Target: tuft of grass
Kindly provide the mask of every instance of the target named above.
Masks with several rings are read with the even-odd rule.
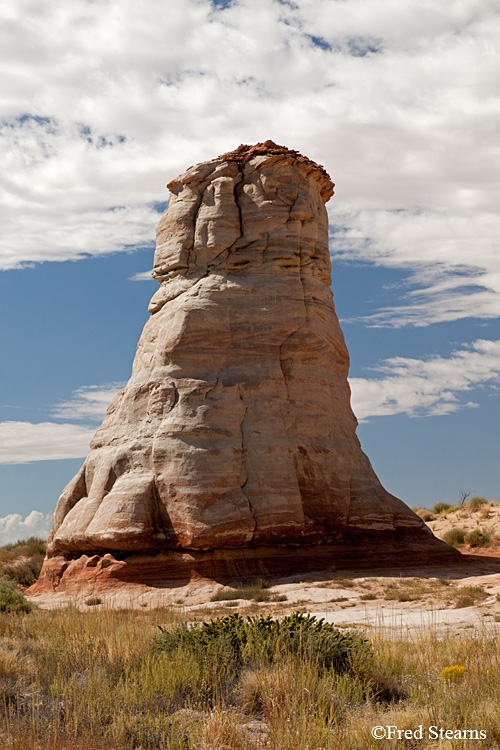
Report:
[[[460,546],[464,544],[465,533],[466,533],[464,529],[457,527],[449,530],[444,534],[442,538],[445,543],[455,548]]]
[[[399,589],[390,589],[386,591],[385,596],[385,600],[396,600],[400,602],[405,602],[419,600],[422,596],[422,592],[411,588],[403,588]]]
[[[429,511],[426,513],[421,514],[421,517],[423,521],[427,523],[432,521],[435,520],[435,516]]]
[[[450,504],[443,502],[439,502],[434,505],[433,511],[436,515],[444,513],[451,510],[453,506]]]
[[[367,593],[362,595],[361,594],[360,600],[365,601],[369,601],[378,599],[375,593]]]
[[[84,603],[88,606],[96,606],[101,604],[102,600],[98,597],[89,597]]]
[[[283,594],[277,594],[272,596],[272,601],[275,602],[282,602],[287,601],[288,598],[287,595]]]
[[[482,496],[473,496],[469,501],[466,506],[471,510],[469,511],[475,512],[479,510],[488,503],[487,499]]]
[[[354,588],[356,585],[355,581],[345,577],[341,576],[336,576],[333,580],[334,585],[341,588]]]
[[[455,597],[455,608],[463,608],[475,605],[475,604],[488,598],[489,594],[480,586],[469,585],[461,587],[453,592]]]
[[[402,602],[412,601],[416,601],[426,597],[436,598],[441,598],[446,591],[442,588],[450,585],[448,579],[437,579],[425,577],[418,577],[414,578],[404,578],[396,580],[386,585],[384,589],[384,596],[386,600],[390,600]]]
[[[238,600],[252,600],[257,602],[274,601],[284,601],[287,599],[280,599],[276,596],[272,596],[269,590],[271,586],[270,582],[263,578],[257,578],[254,583],[250,586],[234,589],[222,589],[216,592],[210,599],[211,602]]]

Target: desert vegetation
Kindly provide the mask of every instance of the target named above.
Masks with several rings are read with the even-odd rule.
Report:
[[[40,572],[45,555],[46,543],[44,540],[37,537],[30,537],[30,538],[0,547],[0,578],[7,579],[20,586],[27,587],[34,583],[37,579]]]
[[[402,632],[390,637],[375,629],[367,635],[351,629],[339,630],[315,618],[293,614],[280,620],[265,615],[247,619],[236,613],[206,622],[189,622],[174,608],[149,611],[74,610],[42,611],[0,615],[0,746],[17,750],[163,750],[330,750],[380,747],[370,732],[375,725],[395,725],[404,729],[431,726],[461,728],[480,727],[487,732],[486,748],[500,747],[500,715],[495,697],[500,689],[500,635],[494,622],[476,632],[464,631],[463,635],[439,638],[430,628],[409,640]],[[463,740],[459,747],[476,748],[474,741]],[[433,740],[423,740],[418,747],[434,748]],[[407,744],[386,742],[388,747],[411,747]]]
[[[0,550],[0,747],[15,750],[299,750],[375,750],[381,743],[370,735],[373,727],[393,725],[405,730],[424,725],[424,738],[417,745],[424,750],[436,747],[436,741],[425,736],[429,726],[459,729],[481,728],[488,734],[481,748],[500,748],[500,713],[496,696],[500,688],[500,615],[495,602],[477,618],[477,624],[447,635],[428,625],[409,635],[404,628],[388,631],[373,625],[362,628],[352,623],[336,627],[315,616],[300,613],[263,578],[240,588],[222,587],[206,606],[187,610],[181,604],[158,609],[112,610],[98,597],[88,598],[80,607],[45,611],[27,604],[17,572],[19,568],[32,569],[43,548],[38,540],[27,540]],[[458,586],[451,579],[418,577],[351,579],[332,570],[328,579],[313,585],[339,607],[352,606],[352,596],[367,606],[419,607],[426,603],[456,609],[481,605],[490,595],[480,586]],[[383,740],[387,748],[413,748],[412,742]],[[459,740],[465,750],[479,746],[475,739]]]
[[[414,510],[439,538],[454,547],[475,550],[493,545],[498,546],[500,527],[500,506],[482,496],[475,495],[469,499],[470,493],[461,492],[462,501],[457,505],[441,502],[436,503],[432,510],[425,508],[414,508]]]

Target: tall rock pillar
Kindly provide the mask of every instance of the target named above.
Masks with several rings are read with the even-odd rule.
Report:
[[[51,569],[54,587],[78,575],[77,559],[93,560],[91,567],[124,577],[134,570],[146,581],[148,564],[154,566],[154,580],[197,568],[207,575],[239,567],[241,571],[260,565],[270,571],[314,563],[320,556],[369,562],[375,548],[400,559],[403,543],[416,554],[443,556],[454,553],[432,536],[419,517],[382,487],[358,441],[347,378],[349,358],[332,299],[326,203],[333,194],[333,184],[324,169],[300,154],[267,141],[195,166],[169,184],[171,196],[168,208],[159,223],[153,275],[160,284],[150,303],[151,316],[140,338],[129,383],[112,401],[105,419],[92,440],[90,453],[77,477],[65,488],[54,515],[43,579]]]

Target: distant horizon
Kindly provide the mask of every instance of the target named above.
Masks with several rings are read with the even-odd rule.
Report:
[[[151,280],[155,227],[169,200],[165,184],[190,166],[245,144],[272,139],[324,165],[336,186],[328,208],[334,301],[351,357],[350,382],[360,441],[384,487],[412,507],[432,507],[440,501],[458,504],[462,490],[499,502],[500,278],[498,184],[500,149],[498,142],[498,78],[500,17],[492,0],[468,0],[447,8],[434,0],[354,0],[332,3],[327,0],[172,0],[167,8],[155,2],[139,11],[130,0],[119,7],[76,0],[67,11],[53,0],[28,15],[14,0],[1,7],[11,33],[3,49],[5,75],[0,136],[4,167],[0,180],[3,232],[0,242],[1,375],[0,424],[0,544],[48,532],[58,497],[87,455],[89,441],[116,390],[126,383],[156,281]]]

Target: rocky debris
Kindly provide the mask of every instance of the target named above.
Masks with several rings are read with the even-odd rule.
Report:
[[[224,572],[226,559],[238,560],[239,572],[262,567],[304,565],[319,557],[371,557],[370,549],[380,549],[381,539],[387,555],[401,559],[410,539],[412,554],[438,558],[458,554],[433,537],[420,518],[382,487],[357,439],[347,379],[349,358],[332,300],[326,202],[333,193],[333,184],[324,169],[299,153],[269,142],[245,147],[193,167],[170,183],[170,203],[158,226],[153,275],[161,285],[149,304],[150,316],[139,342],[129,382],[113,401],[91,444],[91,451],[79,473],[64,490],[55,511],[44,570],[32,593],[47,587],[59,588],[93,565],[108,579],[127,577],[126,569],[141,577],[134,559],[141,557],[142,579],[159,566],[170,580],[172,559],[180,577],[201,567],[205,576]]]

